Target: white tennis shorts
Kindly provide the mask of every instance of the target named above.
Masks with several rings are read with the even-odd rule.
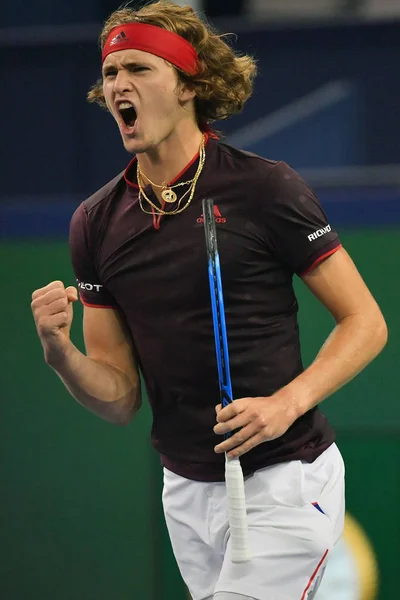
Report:
[[[337,446],[333,444],[311,464],[301,461],[293,461],[261,469],[245,480],[245,490],[252,560],[246,563],[232,563],[230,559],[230,541],[225,484],[191,481],[164,469],[163,507],[173,550],[182,576],[194,600],[210,600],[219,592],[237,593],[258,600],[311,600],[317,591],[330,553],[343,532],[345,508],[344,495],[344,464]]]

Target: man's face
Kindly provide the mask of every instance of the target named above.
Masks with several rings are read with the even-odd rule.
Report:
[[[103,91],[108,109],[114,117],[119,127],[126,150],[132,153],[146,152],[156,147],[171,134],[177,124],[187,111],[182,105],[178,84],[178,78],[175,69],[163,59],[143,51],[129,49],[112,53],[107,56],[103,65]]]

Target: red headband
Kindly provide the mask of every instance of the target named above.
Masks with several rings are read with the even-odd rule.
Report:
[[[163,58],[189,75],[195,75],[198,71],[199,65],[197,53],[195,49],[190,43],[180,36],[161,27],[140,23],[128,23],[112,29],[104,45],[102,52],[102,63],[109,54],[120,50],[133,49],[144,51]]]

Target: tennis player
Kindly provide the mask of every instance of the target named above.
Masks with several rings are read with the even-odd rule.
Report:
[[[161,456],[164,473],[163,501],[167,525],[178,566],[194,600],[309,600],[314,596],[330,553],[342,532],[344,516],[344,469],[333,431],[317,406],[364,369],[386,344],[387,332],[383,316],[312,191],[289,166],[233,148],[217,139],[208,124],[239,112],[252,92],[256,66],[251,56],[239,56],[190,9],[167,2],[155,2],[137,11],[127,8],[112,13],[101,32],[102,78],[89,92],[89,99],[105,106],[118,125],[126,151],[135,155],[125,170],[79,206],[71,221],[70,244],[80,297],[84,305],[85,356],[72,344],[69,334],[77,290],[57,280],[33,293],[32,309],[46,360],[79,403],[111,423],[128,424],[141,406],[140,371],[153,411],[152,441]],[[205,196],[214,199],[223,280],[233,388],[236,401],[224,409],[220,407],[201,205]],[[230,540],[224,479],[224,454],[242,457],[252,559],[237,565],[229,559]],[[333,316],[335,326],[312,364],[304,369],[301,359],[296,300],[291,279],[297,275]],[[226,441],[223,434],[235,431]]]

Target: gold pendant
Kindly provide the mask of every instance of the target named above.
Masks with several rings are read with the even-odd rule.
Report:
[[[163,200],[167,203],[172,203],[176,202],[177,198],[177,196],[175,192],[171,189],[166,188],[166,189],[163,190],[161,194]]]

